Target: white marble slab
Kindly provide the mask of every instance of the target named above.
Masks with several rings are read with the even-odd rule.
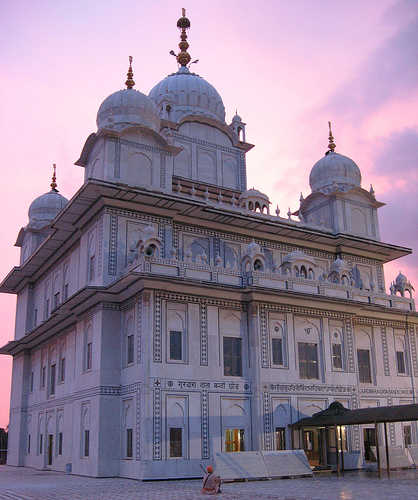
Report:
[[[261,452],[257,451],[249,451],[247,452],[216,452],[214,456],[215,466],[215,474],[219,476],[224,480],[245,479],[256,479],[269,477],[269,475]]]
[[[281,451],[263,451],[262,454],[270,477],[284,477],[303,476],[307,475],[312,476],[313,474],[304,450],[285,450]]]
[[[412,460],[409,458],[405,449],[398,446],[389,446],[389,453],[390,469],[408,468],[413,465]],[[380,446],[379,448],[381,464],[381,468],[387,468],[386,451],[386,446]],[[376,447],[371,447],[373,453],[377,461],[377,452]]]

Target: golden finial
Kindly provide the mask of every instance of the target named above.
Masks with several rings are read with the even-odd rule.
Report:
[[[187,40],[187,35],[186,30],[190,29],[191,24],[189,19],[186,16],[186,12],[185,8],[182,8],[182,16],[177,22],[177,27],[181,30],[180,41],[179,45],[180,51],[177,57],[177,62],[183,67],[187,66],[191,59],[191,57],[187,50],[189,47]]]
[[[336,147],[335,143],[334,142],[333,143],[334,139],[331,128],[331,123],[330,121],[328,122],[329,128],[329,143],[328,147],[331,152],[335,152],[334,151]]]
[[[129,56],[129,67],[128,72],[127,74],[128,78],[125,83],[127,87],[127,89],[132,89],[135,84],[133,77],[132,65],[133,57],[131,56]]]
[[[56,177],[56,164],[53,164],[53,170],[52,181],[50,185],[53,191],[58,192],[57,188]]]

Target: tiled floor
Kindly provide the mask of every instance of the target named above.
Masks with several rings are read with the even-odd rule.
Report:
[[[200,490],[201,482],[196,480],[143,482],[118,478],[105,478],[99,479],[68,475],[56,472],[40,471],[32,469],[0,466],[0,500],[152,500],[156,499],[175,500],[190,500],[208,498],[201,495]],[[356,499],[373,500],[395,499],[410,500],[418,499],[418,470],[392,471],[390,480],[385,476],[378,480],[376,473],[349,472],[340,478],[333,474],[307,478],[251,482],[227,483],[222,486],[223,493],[217,498],[232,500],[259,499],[268,500],[276,499],[291,500],[335,500],[339,499],[350,500]]]

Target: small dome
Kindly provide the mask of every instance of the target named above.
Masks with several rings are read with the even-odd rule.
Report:
[[[316,266],[316,262],[315,262],[314,258],[306,254],[300,250],[294,250],[285,256],[282,260],[282,265],[287,262],[292,263],[296,261],[306,261]]]
[[[309,182],[312,192],[331,190],[331,188],[338,189],[345,191],[355,187],[360,187],[361,183],[361,173],[359,168],[355,162],[349,158],[329,150],[326,155],[315,164],[312,169],[310,175]]]
[[[408,282],[407,277],[400,272],[399,272],[398,276],[397,276],[395,281],[397,285],[401,285],[409,283]]]
[[[239,115],[235,114],[232,119],[233,124],[235,122],[241,123],[242,121],[241,117]]]
[[[259,254],[261,253],[261,249],[259,245],[256,243],[254,239],[248,244],[248,245],[246,249],[246,255],[250,255],[250,256],[254,255]]]
[[[29,221],[28,227],[32,228],[39,229],[48,225],[53,221],[69,201],[55,189],[51,189],[51,191],[40,196],[33,201],[30,206],[28,211]]]
[[[269,206],[270,202],[267,195],[253,188],[245,191],[240,196],[238,202],[240,208],[252,211],[259,212],[263,214],[269,214]]]
[[[195,73],[191,73],[187,67],[183,66],[177,72],[168,76],[160,82],[150,91],[149,96],[158,107],[163,99],[172,101],[174,104],[174,111],[170,119],[177,122],[183,117],[190,115],[204,116],[225,122],[225,109],[221,98],[219,94],[213,86]]]
[[[240,195],[240,199],[259,198],[263,199],[269,203],[269,197],[265,194],[253,188],[245,191]]]
[[[339,273],[343,271],[349,271],[349,268],[347,262],[337,257],[335,261],[331,264],[331,268],[330,270],[331,272],[335,271],[335,272]]]
[[[157,108],[153,101],[149,97],[142,93],[131,88],[118,91],[112,94],[105,99],[98,110],[97,119],[98,130],[105,128],[120,130],[133,125],[143,125],[153,130],[158,132],[160,128],[160,120]]]
[[[142,230],[142,239],[145,240],[158,237],[157,236],[157,230],[152,226],[150,225],[148,226]]]

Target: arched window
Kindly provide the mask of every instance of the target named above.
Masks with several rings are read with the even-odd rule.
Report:
[[[93,234],[90,238],[89,242],[88,257],[88,281],[90,281],[94,280],[95,276],[96,261],[95,248],[95,239]]]
[[[63,300],[66,301],[69,295],[69,265],[66,265],[64,268],[63,279]]]
[[[132,315],[128,318],[128,319],[126,323],[126,364],[129,365],[134,363],[134,335],[135,331],[134,326],[134,319]]]
[[[30,454],[31,452],[31,418],[29,415],[27,422],[27,454]]]
[[[66,346],[65,341],[61,343],[60,348],[59,369],[59,373],[58,380],[60,384],[65,381],[66,358]]]
[[[271,359],[272,365],[278,367],[282,367],[286,365],[285,341],[285,337],[284,328],[280,321],[274,321],[270,323],[271,349]]]
[[[397,367],[397,371],[398,375],[406,375],[407,373],[406,361],[405,350],[405,337],[403,336],[396,336],[395,341],[396,357]]]
[[[56,368],[56,349],[51,349],[49,353],[49,376],[48,395],[51,396],[55,394],[56,380],[57,371]]]
[[[92,349],[93,333],[92,328],[89,324],[86,329],[84,341],[84,371],[90,371],[92,368]]]
[[[59,411],[57,415],[58,424],[57,425],[57,454],[58,456],[62,456],[63,452],[63,416],[62,411]]]
[[[44,425],[43,416],[41,415],[39,415],[38,426],[38,455],[43,455],[43,429]]]
[[[82,404],[82,457],[89,457],[90,453],[90,407],[89,403]]]
[[[125,432],[124,441],[124,445],[125,450],[124,454],[126,459],[131,459],[133,456],[133,424],[134,420],[133,415],[133,400],[124,401],[124,428]]]
[[[46,285],[45,294],[45,311],[44,318],[46,319],[49,317],[51,308],[50,307],[50,288],[49,284]]]
[[[53,309],[57,308],[59,306],[60,302],[60,290],[61,286],[60,285],[60,281],[59,276],[56,276],[54,280],[53,289]]]
[[[358,371],[359,381],[361,383],[373,383],[372,372],[372,345],[371,332],[363,330],[358,333],[356,340],[357,350]]]
[[[186,322],[187,313],[186,312],[186,308],[182,305],[174,303],[167,303],[167,362],[172,363],[183,363],[187,361],[187,345]]]
[[[343,370],[344,366],[343,340],[343,331],[341,327],[331,325],[330,338],[332,362],[332,367],[333,371]]]
[[[320,331],[317,322],[313,322],[303,318],[297,318],[295,324],[295,328],[297,340],[297,351],[299,366],[299,377],[302,379],[321,379],[320,362],[321,350],[319,349],[320,339]]]
[[[168,449],[168,458],[187,458],[187,402],[186,398],[180,397],[173,397],[169,396],[167,400],[167,433],[168,437],[167,441]]]
[[[47,372],[46,374],[47,366],[47,359],[46,352],[43,352],[41,356],[40,376],[40,389],[44,389],[46,384],[46,380]]]
[[[263,264],[261,260],[260,259],[256,259],[254,262],[254,266],[253,266],[255,271],[263,271]]]
[[[242,452],[246,450],[246,442],[248,438],[246,435],[248,428],[248,420],[246,410],[239,404],[233,404],[227,408],[223,419],[223,424],[225,439],[225,452]]]

